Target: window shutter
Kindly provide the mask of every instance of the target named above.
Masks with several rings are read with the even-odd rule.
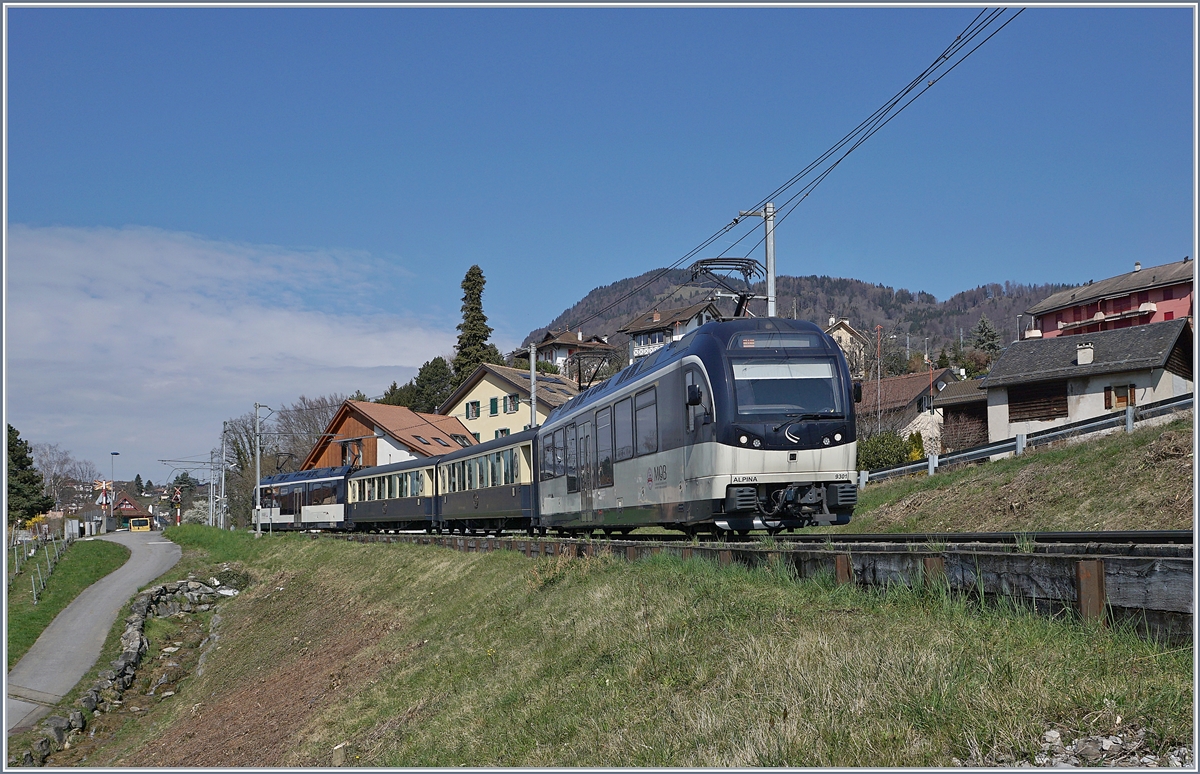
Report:
[[[1113,401],[1112,400],[1112,387],[1105,387],[1104,408],[1107,410],[1112,408]]]
[[[491,397],[489,403],[489,412],[492,417],[498,414],[498,397]]]
[[[1135,385],[1128,385],[1128,405],[1132,406],[1136,405],[1135,391],[1136,389]]]

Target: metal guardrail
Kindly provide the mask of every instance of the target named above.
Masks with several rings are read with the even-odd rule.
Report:
[[[860,471],[859,488],[869,481],[877,481],[924,472],[934,474],[939,467],[978,460],[1005,453],[1021,454],[1025,448],[1044,445],[1067,438],[1080,436],[1124,426],[1127,432],[1131,431],[1136,422],[1192,408],[1194,403],[1193,395],[1183,395],[1135,407],[1128,407],[1125,412],[1075,422],[1027,434],[1019,434],[1014,438],[982,445],[942,455],[934,454],[915,462],[869,471]]]

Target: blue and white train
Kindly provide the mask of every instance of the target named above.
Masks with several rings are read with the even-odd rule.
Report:
[[[435,457],[364,469],[328,468],[263,478],[263,522],[276,528],[307,529],[412,530],[495,533],[507,530],[560,534],[625,533],[648,525],[691,533],[766,530],[772,533],[811,526],[848,523],[857,501],[855,403],[861,399],[861,386],[852,382],[843,353],[836,343],[813,323],[774,318],[743,318],[709,323],[576,396],[553,412],[541,427]]]

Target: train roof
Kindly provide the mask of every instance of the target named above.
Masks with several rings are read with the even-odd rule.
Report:
[[[413,459],[400,462],[360,469],[351,475],[349,479],[354,479],[392,473],[404,472],[416,469],[433,467],[441,459],[440,455]]]
[[[440,457],[440,461],[449,461],[482,455],[510,446],[526,442],[532,442],[536,437],[538,429],[534,428],[498,438],[476,445],[468,447],[445,454]]]
[[[560,416],[602,399],[616,391],[627,382],[662,369],[693,351],[700,340],[715,339],[724,351],[735,334],[756,331],[769,332],[792,331],[815,335],[822,346],[813,350],[825,354],[833,354],[840,351],[836,342],[817,325],[809,321],[780,318],[739,318],[731,320],[709,322],[677,341],[673,341],[600,383],[589,388],[553,411],[544,424],[550,424]],[[779,348],[760,347],[754,349],[755,354],[768,354],[780,352]]]
[[[352,470],[352,466],[332,467],[318,468],[287,473],[282,473],[264,477],[260,480],[260,485],[290,483],[343,477]]]
[[[355,479],[432,467],[443,462],[485,454],[520,443],[532,441],[536,437],[537,429],[531,429],[460,449],[443,455],[417,459],[375,467],[361,469],[349,477]]]

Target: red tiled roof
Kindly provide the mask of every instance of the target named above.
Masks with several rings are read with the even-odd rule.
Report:
[[[425,457],[440,455],[463,447],[450,436],[458,435],[466,438],[469,444],[474,445],[473,436],[457,418],[442,415],[418,413],[407,407],[367,402],[346,400],[326,429],[326,435],[317,442],[309,453],[301,469],[308,469],[320,456],[330,443],[339,440],[328,436],[332,428],[338,426],[349,412],[357,414],[367,424],[382,431],[403,445],[416,455]],[[437,443],[438,437],[447,443],[448,447]],[[422,443],[416,436],[424,438],[429,444]]]

